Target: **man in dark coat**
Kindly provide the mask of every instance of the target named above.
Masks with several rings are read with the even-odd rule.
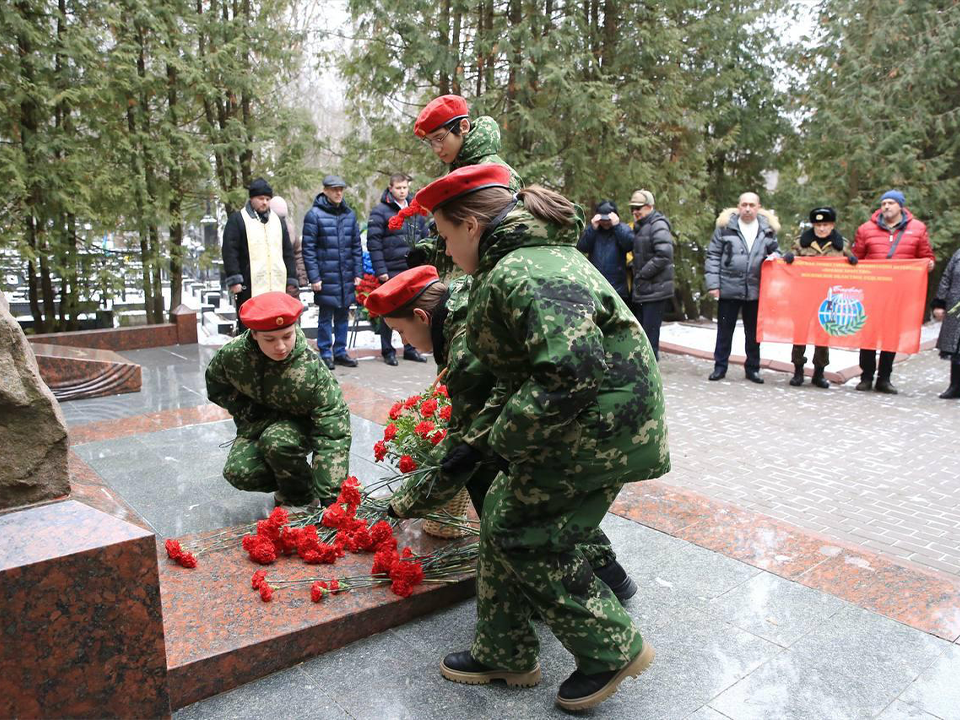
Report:
[[[597,206],[595,214],[581,236],[577,247],[602,274],[628,305],[626,254],[632,250],[633,242],[633,235],[629,226],[620,221],[615,203],[609,200],[602,200]]]
[[[389,186],[383,193],[379,204],[371,211],[367,232],[367,247],[375,274],[380,282],[384,282],[408,269],[407,256],[415,244],[428,236],[425,218],[419,214],[406,218],[401,228],[390,229],[387,222],[408,205],[409,179],[405,174],[398,173],[390,176]],[[388,365],[394,366],[398,364],[392,342],[393,332],[386,322],[381,321],[380,326],[381,347],[384,360]],[[419,362],[427,361],[411,344],[404,344],[404,359]]]
[[[954,253],[943,274],[933,302],[933,319],[943,321],[937,344],[941,357],[951,362],[950,383],[947,389],[938,396],[943,399],[960,399],[960,249]]]
[[[327,175],[323,181],[323,190],[316,197],[312,207],[305,215],[302,236],[302,249],[304,262],[319,311],[317,346],[323,360],[330,370],[337,364],[355,368],[358,362],[348,355],[346,345],[350,307],[355,301],[355,287],[362,275],[362,253],[359,224],[355,213],[343,200],[345,181],[337,175]],[[331,324],[335,340],[331,344]]]
[[[239,317],[239,308],[253,296],[268,292],[285,291],[294,297],[299,292],[293,248],[286,224],[269,209],[273,191],[264,178],[257,178],[248,187],[249,199],[243,208],[230,215],[224,228],[222,242],[222,256],[228,289],[234,296],[238,312],[237,333],[246,329]]]
[[[663,316],[674,293],[674,254],[672,228],[666,217],[655,209],[654,195],[646,190],[637,190],[631,197],[630,207],[634,218],[632,308],[652,345],[655,355],[659,361],[659,337]]]
[[[717,337],[714,355],[715,367],[708,380],[715,381],[725,378],[738,316],[742,313],[745,338],[745,377],[756,384],[765,382],[759,373],[760,361],[760,344],[756,338],[760,288],[761,267],[768,257],[779,254],[777,236],[780,226],[775,214],[762,208],[758,194],[747,192],[740,196],[737,207],[724,209],[719,216],[706,254],[705,271],[706,286],[709,294],[718,300]]]

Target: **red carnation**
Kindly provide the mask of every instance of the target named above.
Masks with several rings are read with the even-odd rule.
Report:
[[[374,543],[378,545],[391,536],[392,536],[393,530],[388,522],[381,520],[374,524],[370,529],[370,536]]]
[[[197,565],[197,560],[190,552],[184,552],[176,558],[177,563],[181,566],[187,568],[195,568]]]
[[[302,533],[300,529],[288,527],[284,527],[281,531],[280,536],[280,548],[284,555],[290,555],[297,551],[300,537]]]
[[[362,499],[359,489],[359,481],[354,477],[349,477],[342,484],[340,493],[337,499],[336,504],[345,503],[351,506],[357,506],[361,503]]]
[[[413,553],[412,549],[408,546],[404,548],[402,552],[401,557],[405,558],[409,558],[413,557]]]
[[[435,429],[435,424],[430,421],[422,421],[415,426],[414,432],[421,437],[426,438],[427,435]]]
[[[410,455],[403,455],[399,461],[398,466],[401,473],[408,473],[417,469],[417,464]]]
[[[446,435],[446,430],[440,430],[435,433],[429,438],[433,445],[437,445],[443,440]]]
[[[400,580],[394,580],[391,584],[391,591],[395,594],[401,597],[409,597],[413,591],[413,586],[402,579]]]
[[[396,437],[397,431],[397,426],[391,423],[385,428],[383,438],[384,441],[388,441],[392,440]]]
[[[374,549],[377,551],[379,551],[387,549],[392,550],[396,550],[398,546],[398,541],[396,537],[391,535],[391,536],[382,541],[376,545]]]
[[[258,589],[264,581],[267,574],[265,570],[257,570],[253,575],[251,581],[251,585],[253,589]]]
[[[420,395],[412,395],[406,399],[403,403],[403,407],[408,409],[415,407],[419,403],[420,399]]]
[[[315,582],[311,587],[311,598],[314,603],[320,602],[324,594],[323,590],[324,590],[323,584],[319,582]]]
[[[375,544],[369,532],[365,527],[353,533],[352,537],[355,545],[359,551],[367,551],[372,549]]]
[[[451,417],[452,413],[452,406],[446,405],[440,409],[439,414],[440,418],[445,421],[449,421]]]
[[[269,539],[274,544],[279,545],[279,541],[280,527],[269,520],[261,520],[257,522],[257,535],[261,537]]]
[[[436,400],[431,398],[423,403],[420,407],[420,412],[422,416],[427,417],[431,417],[436,411],[438,407],[438,404]]]
[[[171,539],[167,539],[165,542],[165,548],[169,559],[175,560],[184,553],[178,541]]]
[[[332,594],[336,594],[340,589],[339,580],[335,579],[330,581],[328,587],[331,593]]]
[[[334,528],[341,528],[349,519],[341,504],[335,503],[326,509],[322,518],[322,524],[327,527]]]
[[[276,549],[272,542],[265,538],[260,538],[260,540],[252,545],[248,552],[251,559],[256,562],[262,565],[266,565],[271,564],[275,561],[277,556]]]
[[[449,398],[449,394],[447,388],[444,384],[439,384],[434,391],[434,395],[441,396]]]
[[[401,402],[397,402],[390,408],[389,415],[390,419],[395,420],[399,418],[404,408],[404,404]]]
[[[388,228],[395,231],[400,230],[403,226],[404,222],[404,218],[399,214],[392,216],[388,221]]]
[[[272,589],[266,581],[264,580],[259,587],[260,596],[262,601],[266,602],[270,602],[272,599]]]
[[[378,462],[382,461],[385,457],[388,451],[388,449],[384,441],[380,440],[375,443],[374,448],[375,460]]]
[[[269,522],[278,528],[278,530],[288,523],[289,517],[288,511],[282,507],[277,506],[274,509],[269,517]]]
[[[395,549],[383,549],[377,551],[374,555],[374,562],[371,571],[372,574],[389,574],[395,564],[399,561],[399,557]]]

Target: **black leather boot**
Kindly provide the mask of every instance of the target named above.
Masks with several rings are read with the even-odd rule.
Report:
[[[638,590],[636,583],[632,580],[621,565],[615,560],[606,565],[595,568],[593,571],[596,577],[606,584],[622,604],[635,595]]]
[[[793,376],[789,382],[790,385],[795,387],[803,385],[804,380],[804,365],[795,364],[795,371]]]
[[[532,687],[539,683],[541,679],[541,671],[538,663],[531,670],[523,672],[504,671],[489,667],[475,660],[469,650],[448,654],[441,663],[441,673],[444,678],[456,682],[467,684],[487,684],[492,680],[504,680],[509,686]]]
[[[946,391],[940,394],[938,398],[945,399],[956,399],[960,398],[960,364],[951,362],[950,384]]]
[[[830,388],[830,383],[824,377],[824,367],[815,367],[814,373],[811,381],[814,386],[825,389]]]
[[[560,686],[556,702],[561,708],[571,711],[582,710],[593,707],[614,694],[624,679],[638,676],[649,667],[654,658],[654,649],[644,641],[641,652],[623,669],[587,675],[576,669]]]
[[[874,388],[876,392],[894,395],[898,394],[898,391],[895,386],[891,383],[889,378],[878,377]]]

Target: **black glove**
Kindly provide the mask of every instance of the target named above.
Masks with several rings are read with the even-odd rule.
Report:
[[[787,264],[791,264],[794,262],[795,256],[793,252],[788,252],[783,255],[783,258]]]
[[[407,266],[410,269],[427,264],[427,251],[422,248],[415,247],[411,249],[406,258]]]
[[[858,259],[855,255],[851,255],[847,257],[848,262],[852,265],[856,265],[858,263]]]
[[[449,474],[456,474],[471,470],[482,458],[482,454],[467,443],[460,443],[447,452],[440,465],[443,472]]]
[[[509,470],[510,465],[509,461],[497,453],[494,457],[494,463],[496,468],[502,472],[507,473]]]

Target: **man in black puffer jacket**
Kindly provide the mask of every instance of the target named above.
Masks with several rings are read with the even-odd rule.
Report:
[[[630,207],[634,218],[632,309],[644,330],[653,348],[655,355],[659,361],[659,337],[663,316],[674,294],[674,251],[671,225],[665,216],[654,208],[655,202],[653,194],[646,190],[637,190],[631,197]]]
[[[405,219],[401,228],[395,230],[388,227],[388,221],[408,205],[409,179],[405,174],[397,173],[390,176],[389,186],[382,194],[380,203],[371,211],[367,232],[367,247],[376,277],[382,283],[408,269],[407,256],[414,245],[428,235],[425,218],[418,214]],[[392,342],[393,331],[382,320],[380,326],[381,348],[384,362],[394,367],[398,364]],[[404,359],[419,362],[427,361],[412,345],[404,344]]]

